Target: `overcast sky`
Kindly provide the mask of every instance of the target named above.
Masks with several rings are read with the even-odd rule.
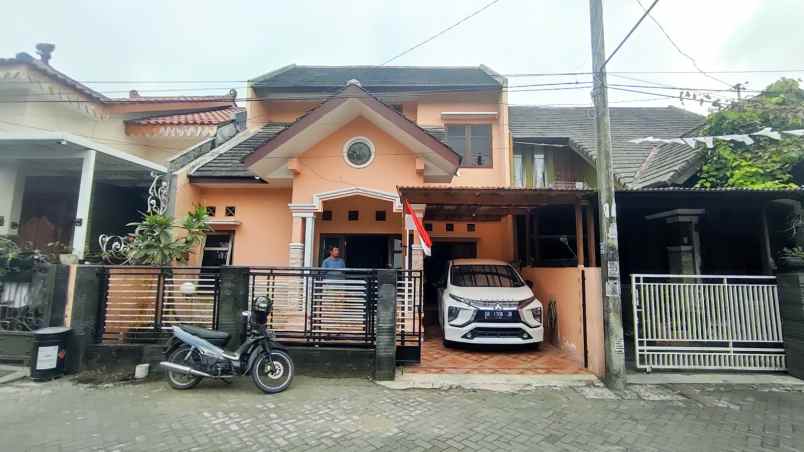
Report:
[[[36,42],[56,43],[52,66],[81,81],[132,81],[118,84],[90,84],[111,97],[124,96],[129,89],[138,89],[141,94],[222,94],[242,81],[290,63],[325,65],[378,64],[445,28],[491,0],[444,1],[440,0],[240,1],[71,1],[18,1],[4,7],[4,18],[0,33],[0,57],[9,57],[22,50],[33,54]],[[588,0],[501,0],[493,6],[439,38],[393,62],[397,65],[486,65],[503,74],[574,72],[591,71]],[[703,70],[804,69],[804,3],[800,0],[661,0],[652,13],[682,50],[694,58]],[[608,66],[608,71],[695,71],[695,67],[672,46],[653,21],[646,19]],[[644,11],[636,0],[604,0],[607,53],[611,52]],[[648,82],[618,78],[611,74],[608,83],[679,86],[725,90],[725,85],[699,74],[622,74]],[[513,87],[508,101],[513,104],[589,104],[589,90],[533,91]],[[613,105],[679,105],[677,100],[640,93],[609,91]],[[712,74],[729,84],[749,81],[748,88],[759,89],[780,76],[804,77],[804,71],[784,74]],[[585,81],[589,76],[565,77],[510,77],[509,85]],[[192,80],[192,84],[145,83],[145,81]],[[633,88],[648,92],[678,95],[674,90]],[[640,0],[646,8],[653,0]]]

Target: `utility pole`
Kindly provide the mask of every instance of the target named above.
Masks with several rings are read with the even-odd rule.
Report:
[[[611,389],[620,390],[625,387],[625,367],[620,285],[616,203],[614,189],[614,177],[611,153],[611,139],[605,66],[606,62],[604,39],[602,0],[590,0],[591,41],[593,62],[594,80],[592,95],[594,100],[597,138],[597,156],[596,163],[599,209],[601,263],[604,309],[605,358],[606,372],[605,382]]]

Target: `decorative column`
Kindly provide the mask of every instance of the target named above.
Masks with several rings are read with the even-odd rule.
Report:
[[[700,217],[705,214],[705,209],[677,209],[646,216],[646,220],[664,220],[669,233],[667,235],[670,241],[666,246],[668,257],[668,266],[670,274],[701,274],[701,255],[699,234],[697,229]]]
[[[305,234],[304,235],[304,252],[303,259],[304,267],[313,267],[314,265],[313,261],[315,240],[314,228],[315,224],[315,219],[314,214],[310,213],[304,217]]]
[[[91,199],[94,182],[94,178],[96,151],[91,149],[86,151],[83,159],[76,214],[72,246],[73,252],[79,259],[83,258],[86,244],[91,204]]]
[[[424,255],[422,246],[420,244],[420,235],[415,228],[412,230],[413,236],[413,242],[409,248],[411,253],[411,270],[423,270]],[[426,208],[426,204],[412,204],[411,207],[418,218],[423,221]]]

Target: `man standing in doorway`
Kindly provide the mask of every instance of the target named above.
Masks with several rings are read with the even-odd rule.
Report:
[[[325,258],[322,264],[322,268],[337,269],[342,269],[346,268],[345,260],[340,257],[340,252],[339,247],[335,246],[330,249],[329,253],[329,257]]]

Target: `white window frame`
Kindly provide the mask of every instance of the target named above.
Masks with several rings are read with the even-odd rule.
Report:
[[[373,161],[376,155],[375,147],[372,141],[365,137],[361,136],[357,136],[348,140],[344,145],[342,150],[344,161],[350,166],[357,169],[361,169],[369,166]],[[355,164],[349,160],[348,155],[348,151],[350,146],[361,141],[369,147],[371,154],[370,158],[365,164],[359,165]]]

